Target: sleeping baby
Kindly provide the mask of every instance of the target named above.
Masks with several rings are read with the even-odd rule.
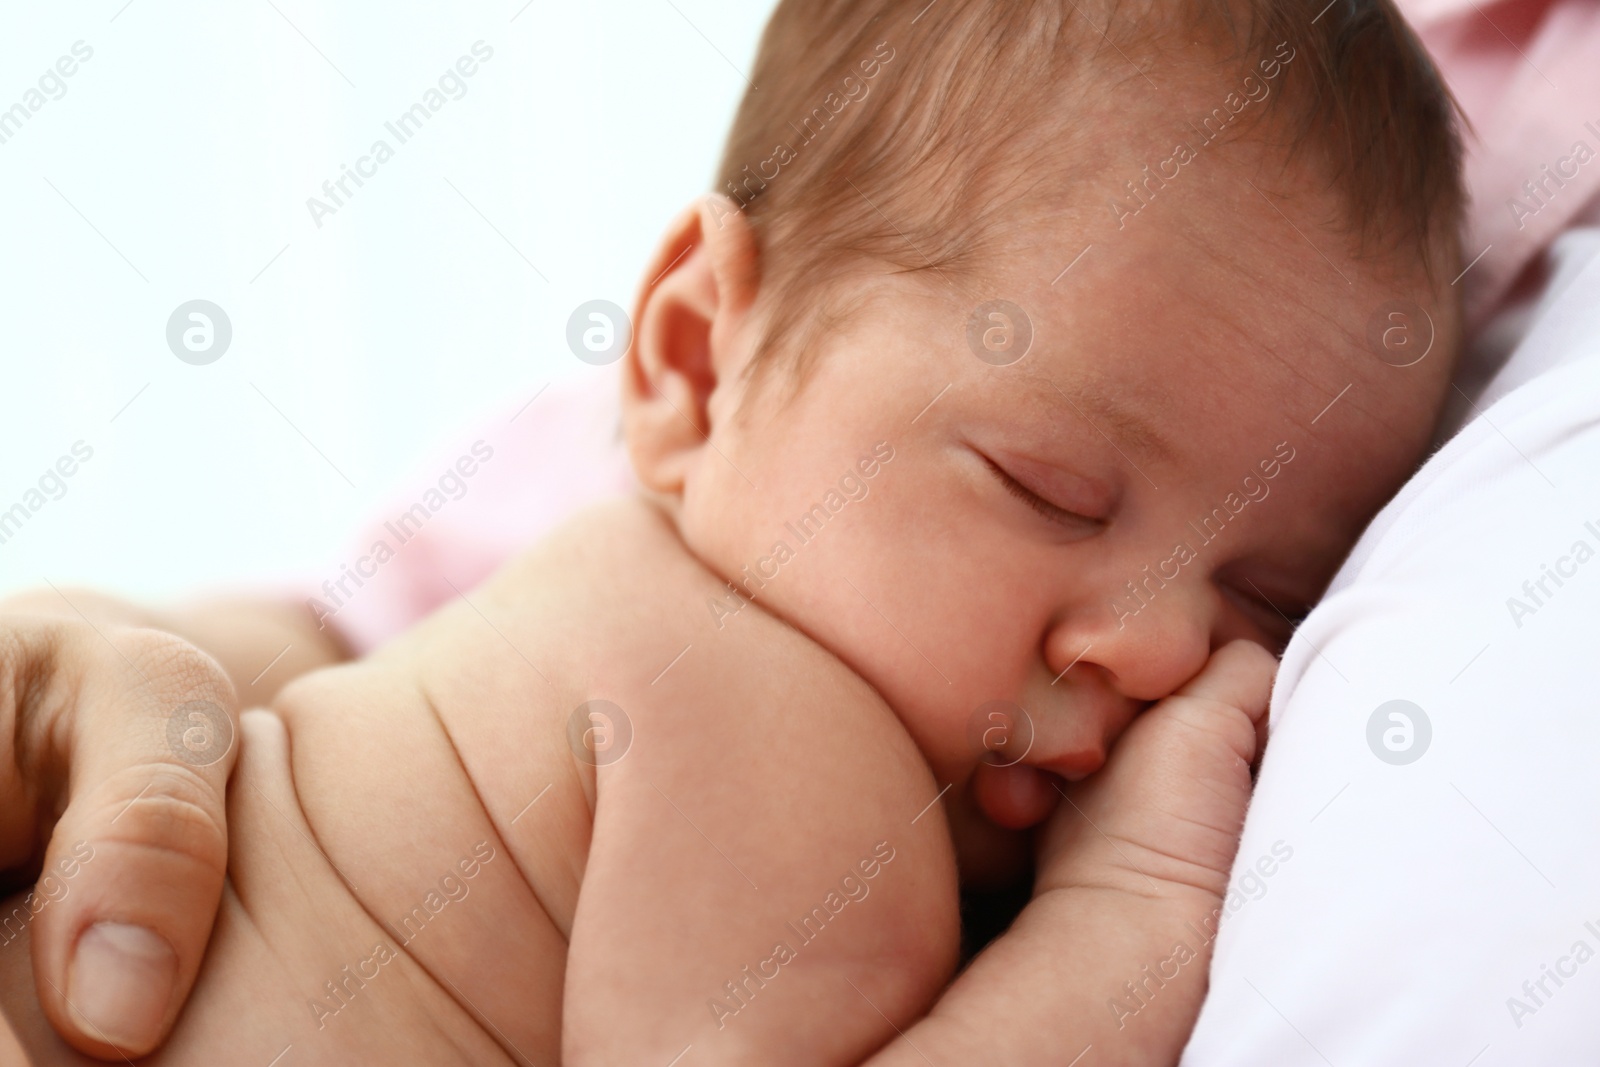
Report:
[[[1447,384],[1456,334],[1457,147],[1449,99],[1388,1],[1178,3],[782,0],[765,34],[714,193],[674,222],[644,275],[624,364],[624,432],[641,491],[584,513],[447,607],[364,660],[307,674],[244,720],[229,797],[230,876],[205,965],[169,1042],[147,1062],[166,1064],[1027,1064],[1175,1062],[1197,1014],[1245,807],[1277,650],[1365,525],[1422,457]],[[1033,896],[1011,927],[960,970],[959,893],[1021,882]],[[25,951],[0,952],[6,1015],[40,1062],[84,1063],[42,1021]]]

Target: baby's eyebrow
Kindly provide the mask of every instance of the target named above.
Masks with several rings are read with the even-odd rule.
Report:
[[[1167,438],[1152,428],[1152,421],[1130,405],[1125,405],[1115,400],[1107,393],[1083,381],[1040,378],[1040,399],[1053,411],[1065,410],[1069,416],[1086,421],[1120,451],[1128,449],[1147,457],[1171,459],[1175,450]]]

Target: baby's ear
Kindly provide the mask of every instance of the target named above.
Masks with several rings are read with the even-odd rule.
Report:
[[[626,440],[636,475],[646,488],[663,493],[679,494],[693,461],[704,454],[712,428],[711,411],[732,408],[712,401],[714,393],[739,391],[749,353],[746,327],[759,283],[759,256],[754,232],[746,217],[728,197],[712,194],[684,211],[671,225],[647,271],[634,311],[634,341],[625,358],[622,399]]]

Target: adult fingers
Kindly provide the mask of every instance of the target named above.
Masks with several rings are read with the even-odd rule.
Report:
[[[84,1053],[112,1060],[148,1053],[165,1037],[195,981],[220,899],[227,863],[225,786],[236,755],[237,711],[231,683],[216,662],[178,637],[151,630],[11,619],[0,626],[0,714],[8,719],[3,741],[16,749],[0,773],[0,795],[22,795],[33,817],[31,829],[12,819],[0,825],[0,847],[9,858],[23,853],[41,865],[25,914],[0,917],[0,924],[31,922],[35,975],[43,1010],[62,1038]],[[49,834],[40,860],[37,846]]]

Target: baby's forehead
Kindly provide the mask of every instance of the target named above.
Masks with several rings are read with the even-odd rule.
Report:
[[[1030,333],[1034,348],[1018,366],[1019,378],[1031,373],[1083,382],[1082,401],[1088,411],[1099,403],[1115,419],[1114,406],[1139,405],[1143,399],[1189,388],[1188,399],[1197,402],[1218,388],[1246,394],[1268,389],[1286,398],[1303,386],[1321,390],[1352,373],[1352,366],[1371,362],[1364,332],[1374,308],[1399,295],[1419,296],[1419,278],[1402,286],[1348,255],[1324,233],[1325,255],[1275,207],[1245,193],[1197,188],[1191,201],[1150,217],[1150,226],[1139,231],[1085,226],[1076,220],[1038,226],[1028,238],[996,258],[997,271],[973,280],[967,291],[1011,293],[1017,331]]]
[[[983,417],[1009,423],[1008,435],[1047,450],[1081,441],[1083,427],[1139,465],[1156,464],[1176,470],[1216,462],[1242,462],[1239,456],[1291,436],[1318,434],[1353,464],[1379,462],[1414,449],[1429,431],[1449,367],[1448,338],[1441,337],[1431,364],[1403,369],[1381,359],[1367,336],[1375,315],[1405,296],[1426,301],[1421,280],[1402,290],[1352,256],[1329,262],[1279,219],[1272,219],[1290,235],[1287,241],[1238,233],[1231,246],[1201,253],[1192,245],[1165,241],[1158,231],[1091,248],[1065,279],[1019,283],[1020,256],[1012,257],[998,284],[1019,295],[1006,312],[1026,325],[1011,328],[1032,335],[1026,356],[999,368],[973,358],[968,336],[956,354],[979,389]],[[1343,441],[1320,416],[1341,397],[1371,439]],[[1058,242],[1038,241],[1040,266]],[[959,297],[950,294],[948,323],[959,310]]]
[[[1232,450],[1268,449],[1290,429],[1309,427],[1336,397],[1348,396],[1377,437],[1338,450],[1355,464],[1407,452],[1432,424],[1452,338],[1441,336],[1431,365],[1405,374],[1371,349],[1370,327],[1384,308],[1402,302],[1433,307],[1432,283],[1419,263],[1405,269],[1358,253],[1340,230],[1322,224],[1335,198],[1311,178],[1303,189],[1281,173],[1264,189],[1254,168],[1271,157],[1265,148],[1215,163],[1148,205],[1138,218],[1119,226],[1089,192],[1068,189],[1053,203],[1040,197],[1013,210],[1017,223],[964,270],[878,271],[876,278],[853,278],[841,288],[864,322],[879,319],[950,361],[979,388],[983,417],[1010,425],[1006,436],[1046,451],[1076,442],[1087,425],[1091,443],[1111,441],[1131,459],[1187,467],[1239,460]],[[984,351],[990,337],[1026,344],[1025,353]],[[841,346],[855,347],[847,330]]]

